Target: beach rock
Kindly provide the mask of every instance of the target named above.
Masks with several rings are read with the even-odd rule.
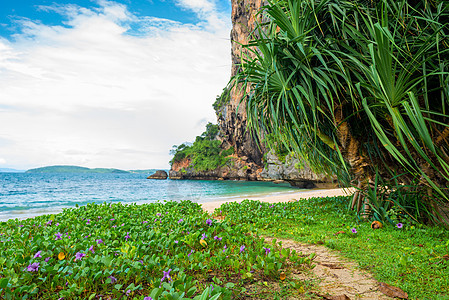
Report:
[[[147,177],[147,179],[157,179],[164,180],[168,178],[168,173],[163,170],[159,170],[157,171],[153,174]]]
[[[289,182],[293,186],[301,188],[316,188],[318,183],[331,183],[336,179],[328,177],[324,174],[318,174],[313,172],[308,165],[301,161],[292,154],[287,155],[282,162],[271,150],[265,157],[265,167],[259,176],[268,180],[273,180],[276,182],[282,180]]]

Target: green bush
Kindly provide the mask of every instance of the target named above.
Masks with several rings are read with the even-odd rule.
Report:
[[[229,103],[230,97],[230,91],[229,87],[225,87],[221,95],[217,96],[216,100],[213,104],[213,107],[216,113],[224,106]]]
[[[206,131],[199,136],[196,137],[195,141],[191,146],[185,143],[178,146],[174,145],[171,154],[174,155],[170,163],[172,166],[174,162],[179,162],[186,158],[190,158],[192,165],[196,171],[204,171],[213,170],[221,165],[225,165],[230,159],[226,157],[234,153],[234,148],[230,148],[225,150],[221,149],[221,142],[215,138],[217,138],[219,131],[218,125],[208,123],[206,126]]]

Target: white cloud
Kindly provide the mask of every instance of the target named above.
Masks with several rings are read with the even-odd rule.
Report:
[[[204,119],[216,121],[211,105],[229,79],[230,69],[230,43],[228,39],[230,26],[219,27],[194,24],[185,25],[173,21],[149,17],[139,18],[127,11],[125,6],[111,2],[100,1],[101,9],[89,9],[72,6],[40,7],[70,16],[66,26],[49,26],[28,20],[22,20],[23,33],[16,36],[14,43],[0,38],[0,138],[7,139],[13,142],[0,146],[3,158],[13,167],[24,168],[54,164],[76,164],[93,167],[112,167],[128,169],[167,167],[171,146],[192,139],[205,128],[198,128],[198,123]],[[187,1],[207,23],[210,16],[219,16],[214,7],[208,8],[206,1]],[[131,24],[142,28],[142,36],[126,35]]]
[[[205,26],[211,28],[215,30],[219,30],[221,28],[226,27],[226,24],[229,23],[229,16],[221,14],[217,11],[215,3],[213,1],[203,0],[175,0],[176,3],[181,7],[185,9],[190,10],[196,13],[201,19],[205,20],[206,24]]]

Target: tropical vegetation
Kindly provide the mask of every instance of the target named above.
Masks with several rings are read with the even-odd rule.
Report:
[[[270,0],[260,13],[260,22],[252,35],[252,41],[243,47],[241,71],[233,78],[234,88],[241,88],[245,93],[249,129],[259,136],[269,135],[276,137],[272,143],[282,144],[305,160],[316,171],[336,175],[342,183],[357,186],[362,192],[355,195],[352,204],[369,214],[374,205],[367,196],[369,188],[373,191],[375,183],[390,187],[389,192],[400,189],[403,196],[408,191],[426,207],[419,215],[421,221],[441,221],[446,217],[449,195],[449,41],[449,3],[439,0],[385,0],[363,1],[321,0]],[[396,200],[387,195],[387,209]],[[407,201],[407,205],[413,206],[413,200]],[[412,188],[403,190],[404,185]]]
[[[229,299],[241,294],[250,296],[252,292],[244,287],[258,281],[265,282],[264,291],[278,284],[280,276],[291,269],[309,265],[311,261],[295,252],[283,250],[277,243],[266,244],[263,239],[245,225],[227,221],[218,222],[205,213],[199,204],[188,201],[138,205],[123,205],[119,203],[90,204],[78,208],[66,209],[62,214],[41,216],[31,219],[0,222],[0,299],[151,299]]]
[[[197,136],[193,144],[184,143],[178,146],[174,145],[170,153],[174,156],[170,162],[170,166],[174,163],[182,161],[184,159],[189,159],[191,166],[197,171],[205,171],[214,170],[221,166],[225,165],[229,160],[229,155],[233,154],[234,149],[230,148],[225,150],[221,149],[221,141],[217,139],[219,131],[218,125],[210,123],[206,124],[206,131],[199,136]]]
[[[263,235],[278,238],[291,239],[302,243],[322,245],[339,251],[339,254],[356,262],[361,269],[369,272],[379,282],[383,282],[398,287],[409,294],[409,299],[449,299],[449,233],[446,229],[436,226],[426,226],[416,222],[413,218],[399,210],[391,209],[387,212],[385,221],[380,229],[373,229],[370,223],[356,217],[354,212],[348,210],[347,203],[351,197],[326,197],[320,198],[301,199],[285,203],[270,203],[246,200],[241,203],[232,202],[224,204],[219,208],[215,210],[215,215],[237,224],[247,224],[252,231],[257,231]],[[293,278],[293,274],[287,274],[287,279]],[[305,291],[310,293],[313,288]]]

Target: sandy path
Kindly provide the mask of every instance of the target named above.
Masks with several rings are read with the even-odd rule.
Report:
[[[214,209],[220,207],[223,203],[228,202],[240,202],[246,199],[253,200],[258,200],[270,203],[285,202],[289,201],[293,199],[310,198],[315,197],[340,196],[351,195],[355,190],[351,188],[347,189],[336,188],[338,189],[323,189],[301,190],[297,192],[293,193],[288,193],[272,194],[261,196],[256,196],[241,198],[234,198],[224,199],[221,201],[216,201],[201,203],[203,209],[208,212],[213,213]]]
[[[276,239],[282,242],[282,247],[293,249],[306,255],[313,253],[317,254],[314,260],[316,267],[311,270],[313,276],[318,282],[319,291],[316,291],[317,295],[324,295],[323,299],[357,299],[376,300],[393,299],[381,293],[378,289],[378,282],[372,278],[371,274],[359,270],[356,264],[345,259],[339,256],[338,253],[320,245],[312,245],[300,243],[292,240],[280,239]],[[232,198],[219,201],[201,203],[204,210],[211,213],[225,202],[242,202],[244,199],[257,200],[270,203],[285,202],[305,198],[347,195],[351,195],[355,189],[316,189],[312,190],[299,191],[295,193],[282,194],[259,196],[244,198]],[[299,279],[309,279],[303,273],[293,274]],[[271,242],[272,238],[266,237],[267,242]]]
[[[356,264],[339,256],[337,252],[320,245],[313,245],[305,244],[285,239],[277,239],[278,242],[282,242],[282,247],[293,249],[306,255],[313,253],[317,254],[313,261],[316,266],[311,271],[313,275],[318,281],[318,286],[320,290],[315,292],[319,295],[327,296],[331,299],[349,299],[379,300],[394,299],[381,293],[378,288],[379,284],[369,273],[359,270]],[[301,273],[292,275],[301,280],[311,279],[307,275]],[[349,298],[336,298],[345,294]],[[272,238],[266,237],[266,241],[271,243]]]

